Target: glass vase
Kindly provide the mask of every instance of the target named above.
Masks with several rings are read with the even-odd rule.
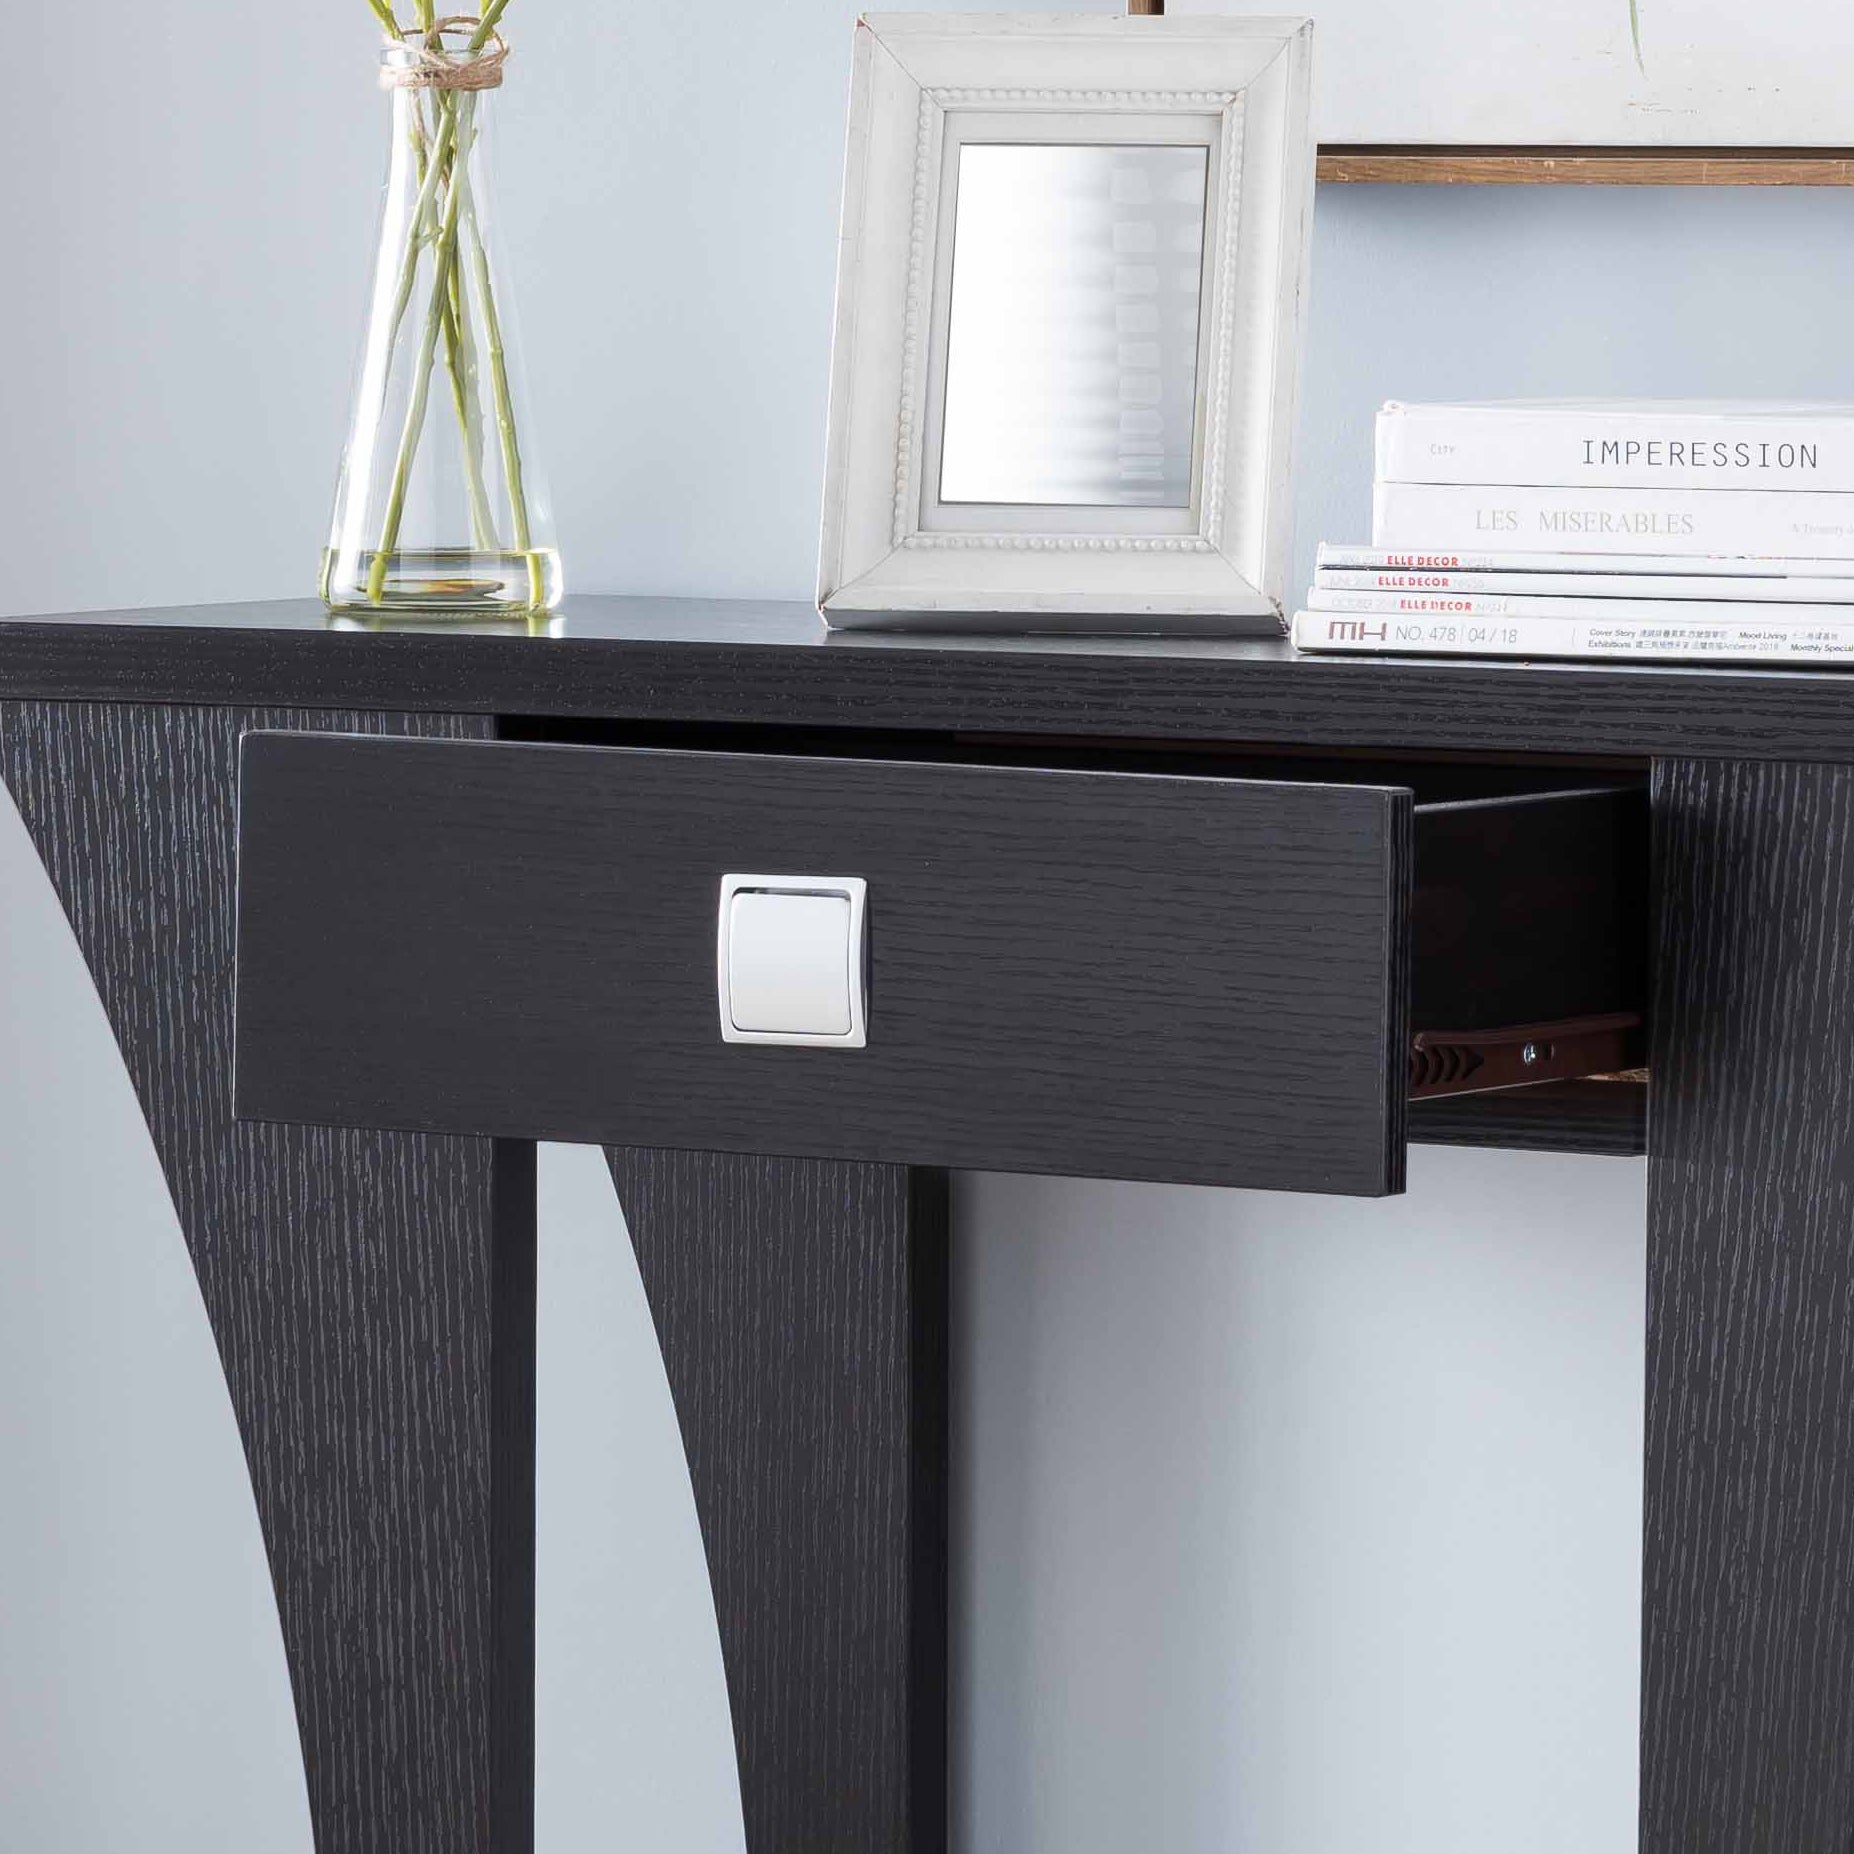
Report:
[[[468,32],[475,22],[458,20],[428,34],[412,33],[382,53],[381,81],[391,100],[391,153],[365,343],[320,583],[330,609],[362,618],[412,614],[509,617],[548,611],[564,590],[544,484],[536,462],[507,286],[495,260],[486,174],[488,131],[507,49],[497,35]]]

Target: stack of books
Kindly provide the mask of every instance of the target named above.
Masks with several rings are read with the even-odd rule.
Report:
[[[1379,415],[1372,546],[1321,546],[1314,587],[1292,627],[1295,645],[1312,651],[1854,663],[1854,405],[1589,400],[1387,405]]]

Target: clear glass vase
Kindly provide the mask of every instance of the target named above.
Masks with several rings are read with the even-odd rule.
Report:
[[[548,611],[564,588],[544,484],[535,458],[508,290],[494,258],[486,168],[486,138],[507,47],[493,33],[479,49],[464,21],[428,35],[415,33],[382,53],[382,84],[392,99],[392,144],[367,331],[321,581],[322,597],[335,612],[384,618],[399,614],[507,617]]]

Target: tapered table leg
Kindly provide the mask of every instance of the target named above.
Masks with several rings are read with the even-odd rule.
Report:
[[[945,1175],[900,1167],[620,1149],[609,1154],[676,1401],[711,1573],[737,1748],[748,1854],[942,1854],[946,1835],[946,1415],[947,1215]]]
[[[532,1847],[533,1151],[522,1144],[236,1124],[231,1115],[236,740],[246,726],[476,735],[488,724],[462,719],[161,706],[0,703],[0,764],[90,965],[163,1164],[225,1369],[273,1574],[300,1725],[317,1854],[525,1854]]]
[[[1654,781],[1659,895],[1650,1146],[1642,1854],[1847,1854],[1854,1841],[1854,767],[1679,761],[1660,765]]]

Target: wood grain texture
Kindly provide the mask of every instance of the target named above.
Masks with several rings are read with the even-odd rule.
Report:
[[[535,1830],[536,1493],[538,1285],[536,1149],[532,1143],[499,1140],[493,1143],[488,1310],[489,1326],[489,1719],[487,1854],[533,1854]]]
[[[271,1565],[303,1742],[310,1809],[319,1854],[522,1854],[531,1844],[524,1690],[531,1685],[531,1391],[531,1307],[521,1297],[532,1267],[533,1195],[521,1196],[529,1156],[484,1141],[235,1125],[231,1100],[235,770],[239,732],[250,726],[479,734],[481,723],[399,715],[0,703],[0,765],[87,957],[160,1154],[223,1362]]]
[[[1854,677],[1841,670],[1307,657],[1278,642],[828,634],[809,606],[770,602],[592,598],[569,600],[556,636],[510,638],[454,625],[368,634],[333,630],[313,600],[0,622],[0,696],[365,708],[686,724],[929,731],[1442,752],[1854,760]]]
[[[947,1410],[948,1200],[944,1176],[892,1167],[618,1149],[608,1155],[655,1320],[677,1408],[710,1568],[734,1725],[748,1854],[942,1854],[946,1844]]]
[[[1854,152],[1833,149],[1725,148],[1476,147],[1326,144],[1318,152],[1316,178],[1333,183],[1763,186],[1843,186],[1854,184]]]
[[[1376,1194],[1401,1187],[1407,1054],[1410,792],[1392,789],[748,755],[252,735],[244,748],[238,1109],[253,1116],[968,1167]],[[863,876],[870,882],[869,1047],[859,1050],[770,1048],[721,1041],[714,968],[718,888],[725,872]]]
[[[1650,1170],[1642,1832],[1642,1854],[1847,1854],[1854,1840],[1854,1171],[1854,775],[1842,768],[1686,762],[1660,766],[1655,783],[1659,901]]]
[[[1642,1082],[1586,1080],[1530,1086],[1411,1102],[1408,1133],[1412,1143],[1578,1153],[1602,1156],[1640,1156],[1647,1151],[1648,1087]]]

